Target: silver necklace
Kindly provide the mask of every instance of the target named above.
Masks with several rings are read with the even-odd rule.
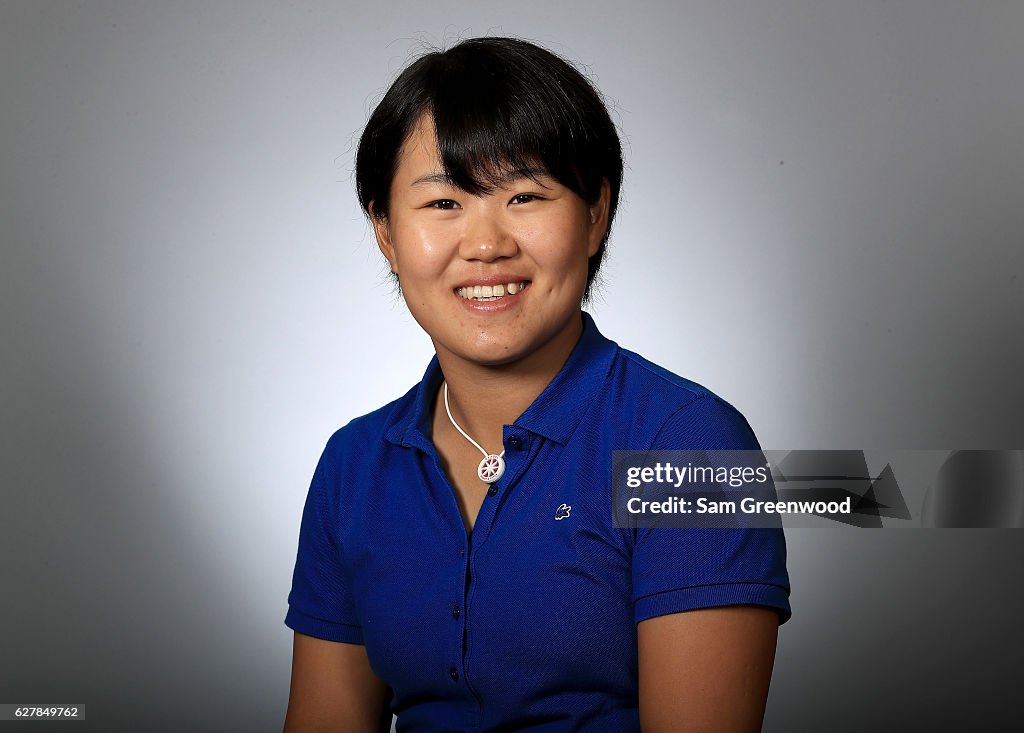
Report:
[[[503,459],[504,450],[499,454],[490,454],[460,427],[452,415],[449,404],[447,383],[444,382],[444,404],[448,418],[457,431],[479,450],[480,450],[484,457],[478,465],[477,474],[481,481],[488,484],[492,484],[501,478],[505,470],[505,463]]]

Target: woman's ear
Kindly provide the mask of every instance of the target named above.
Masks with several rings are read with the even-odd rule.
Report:
[[[368,207],[368,211],[378,245],[379,248],[388,261],[390,266],[391,272],[398,274],[397,265],[394,248],[391,239],[389,223],[386,216],[376,210],[375,202],[371,201]]]
[[[599,196],[596,202],[589,206],[590,224],[588,256],[595,256],[607,231],[610,196],[610,185],[608,179],[603,178]]]

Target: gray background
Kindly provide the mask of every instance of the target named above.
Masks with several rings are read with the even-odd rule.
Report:
[[[423,45],[492,32],[526,36],[582,63],[610,99],[627,144],[627,180],[602,294],[591,310],[606,335],[723,395],[746,413],[766,448],[1024,448],[1021,325],[1024,308],[1024,2],[691,2],[648,4],[561,2],[50,2],[0,2],[0,302],[3,504],[0,520],[0,702],[86,703],[92,730],[278,731],[287,698],[291,632],[282,625],[303,499],[319,452],[335,427],[401,394],[419,378],[431,352],[429,342],[394,297],[351,189],[353,146],[365,118],[397,70]],[[999,729],[1018,696],[1023,534],[1011,531],[821,531],[789,533],[794,618],[783,628],[765,730],[862,730],[869,726]]]

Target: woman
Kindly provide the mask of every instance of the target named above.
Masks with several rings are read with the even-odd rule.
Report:
[[[598,271],[616,209],[622,172],[619,138],[599,95],[573,67],[544,49],[513,38],[479,38],[420,58],[403,71],[371,115],[357,154],[357,193],[412,314],[437,350],[421,382],[399,400],[353,421],[332,436],[314,474],[303,517],[287,623],[296,633],[286,730],[386,731],[393,710],[399,731],[527,730],[536,731],[757,731],[763,716],[779,624],[789,616],[784,540],[778,530],[624,529],[613,526],[609,486],[612,449],[738,449],[758,447],[742,415],[704,388],[672,374],[605,339],[581,307]]]

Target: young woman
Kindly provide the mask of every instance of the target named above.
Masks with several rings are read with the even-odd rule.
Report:
[[[538,46],[511,38],[478,38],[417,59],[400,74],[368,121],[357,154],[357,192],[410,311],[437,350],[421,381],[401,398],[346,425],[332,436],[316,469],[303,515],[287,625],[295,631],[292,683],[285,731],[385,731],[394,712],[398,731],[754,731],[761,727],[779,626],[790,615],[783,535],[772,529],[623,529],[612,525],[611,452],[617,449],[757,449],[757,442],[742,415],[714,394],[607,340],[581,308],[600,265],[618,200],[623,167],[618,136],[599,94],[573,66]]]

